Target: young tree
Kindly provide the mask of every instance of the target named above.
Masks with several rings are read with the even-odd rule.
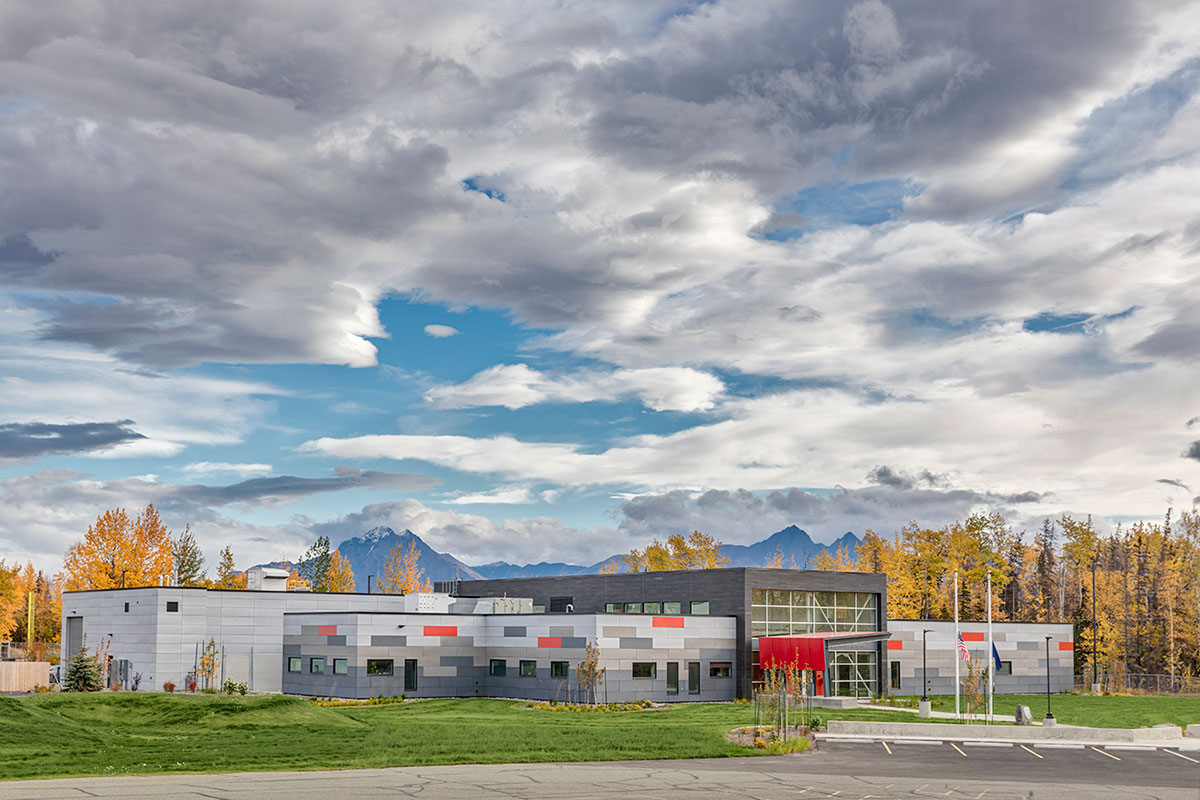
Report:
[[[86,636],[79,649],[72,655],[68,661],[63,679],[63,687],[64,691],[89,692],[100,691],[103,687],[103,672],[98,655],[87,652]]]
[[[331,552],[330,541],[327,536],[320,536],[303,557],[298,566],[298,572],[307,582],[313,591],[325,592],[329,590],[329,577],[332,557]]]
[[[197,667],[197,677],[203,679],[205,683],[204,688],[208,688],[217,678],[220,664],[220,659],[215,639],[211,638],[202,650]]]
[[[109,510],[100,515],[82,539],[69,547],[63,559],[67,590],[82,590],[157,585],[161,577],[171,575],[173,563],[170,533],[161,522],[153,505],[148,505],[132,521],[123,509]]]
[[[392,549],[386,562],[384,573],[379,582],[380,591],[387,594],[404,594],[430,591],[431,587],[430,582],[422,580],[423,570],[419,565],[420,551],[417,547],[415,541],[410,540],[407,550],[402,550],[402,545],[397,545]]]
[[[205,573],[203,553],[191,533],[189,524],[185,530],[172,544],[172,553],[174,568],[175,581],[177,585],[187,587],[204,586],[208,584]]]
[[[580,689],[580,699],[594,704],[596,700],[596,688],[603,681],[605,670],[599,667],[600,650],[597,642],[593,640],[585,644],[585,654],[576,667],[576,679]]]
[[[326,592],[349,593],[355,591],[355,579],[349,563],[336,549],[331,556],[328,572]]]
[[[246,576],[237,572],[231,548],[228,544],[221,552],[217,570],[217,579],[213,588],[226,589],[246,589]]]

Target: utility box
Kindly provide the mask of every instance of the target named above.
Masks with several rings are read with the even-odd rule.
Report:
[[[254,591],[274,591],[283,592],[287,590],[288,571],[280,568],[262,567],[252,567],[247,572],[247,589]]]

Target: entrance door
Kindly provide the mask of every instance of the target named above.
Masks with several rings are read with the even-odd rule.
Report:
[[[691,695],[698,695],[700,692],[700,662],[688,662],[688,693]]]
[[[667,662],[667,695],[678,695],[679,666],[678,662]]]

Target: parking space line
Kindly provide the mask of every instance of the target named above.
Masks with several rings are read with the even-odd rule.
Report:
[[[1188,756],[1186,756],[1179,752],[1165,748],[1162,748],[1163,752],[1165,752],[1179,757],[1194,763],[1200,763],[1200,760],[1195,759]]]
[[[881,743],[886,751],[891,756],[892,752],[886,741],[881,742]]]
[[[950,746],[952,747],[964,757],[966,757],[966,753],[961,749],[954,743],[950,742]]]
[[[1044,759],[1044,756],[1037,753],[1033,750],[1029,748],[1022,744],[1019,745],[1019,747],[1029,753],[1040,759]]]
[[[1114,760],[1120,761],[1120,758],[1109,753],[1104,750],[1092,746],[1089,748],[1097,752]]]

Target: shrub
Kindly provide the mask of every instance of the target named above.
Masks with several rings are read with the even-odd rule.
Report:
[[[162,684],[163,690],[168,693],[174,693],[176,686],[172,681],[167,681]]]
[[[74,655],[69,660],[63,680],[63,688],[68,691],[89,692],[102,690],[103,686],[103,679],[101,666],[97,657],[86,651],[86,638],[84,642]]]

